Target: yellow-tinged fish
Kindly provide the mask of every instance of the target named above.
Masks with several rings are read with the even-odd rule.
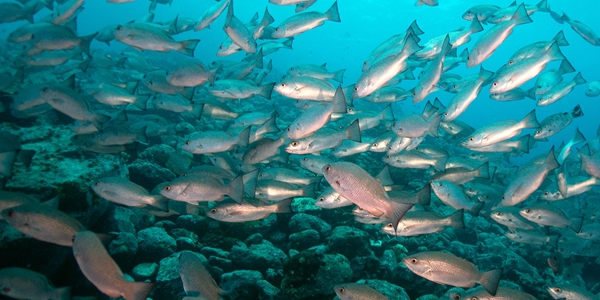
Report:
[[[145,300],[155,285],[155,283],[139,282],[135,282],[127,281],[119,267],[107,252],[102,243],[95,234],[89,231],[81,231],[74,236],[73,243],[73,254],[78,264],[80,269],[86,278],[103,293],[112,298],[117,298],[122,297],[126,300]]]
[[[532,128],[538,128],[539,124],[536,118],[534,109],[520,121],[510,120],[504,120],[489,124],[477,130],[466,140],[462,142],[462,146],[472,149],[491,145],[495,143],[509,139],[518,135],[522,132],[523,129]]]
[[[332,4],[332,5],[325,13],[313,12],[305,12],[297,14],[285,20],[278,26],[277,26],[272,34],[272,38],[279,38],[292,37],[317,27],[323,25],[325,21],[341,22],[338,9],[337,1]]]
[[[372,288],[365,284],[351,283],[346,283],[344,284],[336,285],[333,289],[338,297],[342,300],[357,300],[362,299],[367,300],[385,300],[389,299],[378,291]]]

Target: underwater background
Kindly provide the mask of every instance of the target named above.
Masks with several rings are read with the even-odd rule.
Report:
[[[566,299],[598,299],[600,291],[600,226],[596,217],[600,207],[598,172],[587,171],[578,152],[594,159],[588,169],[600,169],[597,147],[600,121],[600,98],[585,95],[589,84],[600,79],[600,48],[584,40],[568,23],[559,24],[547,11],[531,14],[532,23],[515,26],[512,33],[481,66],[496,73],[519,48],[540,41],[551,41],[561,29],[569,45],[559,49],[576,71],[562,76],[567,83],[579,72],[588,83],[578,85],[557,103],[540,107],[531,99],[501,102],[490,99],[489,86],[484,86],[476,99],[458,119],[476,129],[502,120],[520,120],[534,109],[538,121],[580,105],[583,116],[572,119],[571,125],[543,141],[529,142],[527,153],[512,150],[511,156],[489,151],[471,161],[472,170],[487,162],[490,168],[471,184],[457,184],[471,205],[483,202],[477,211],[464,208],[464,226],[451,226],[434,233],[396,237],[381,230],[389,221],[371,224],[355,220],[354,205],[327,210],[314,205],[331,183],[320,174],[302,164],[303,156],[284,154],[292,139],[282,140],[271,159],[247,165],[240,162],[250,143],[236,145],[217,153],[191,154],[182,147],[203,132],[220,131],[236,137],[242,128],[229,128],[237,117],[251,113],[276,114],[277,130],[266,135],[276,141],[302,112],[294,99],[288,98],[273,90],[269,99],[256,95],[247,99],[221,99],[208,93],[212,85],[207,82],[186,92],[187,105],[201,103],[206,98],[220,101],[232,114],[226,117],[210,115],[207,107],[222,107],[207,100],[200,119],[185,111],[162,110],[155,102],[163,92],[140,86],[150,72],[171,70],[196,61],[213,70],[216,61],[242,62],[248,54],[243,50],[228,56],[217,56],[217,50],[227,35],[224,30],[227,8],[207,29],[172,34],[176,41],[200,39],[191,57],[176,52],[138,51],[116,40],[106,43],[93,39],[89,54],[81,56],[90,66],[57,73],[58,66],[25,66],[23,80],[2,87],[0,121],[3,141],[19,140],[16,147],[0,146],[2,154],[32,149],[35,154],[9,159],[12,172],[0,175],[0,201],[12,202],[15,192],[30,196],[35,203],[59,196],[54,208],[78,220],[88,231],[114,235],[103,245],[129,281],[157,283],[147,297],[156,299],[250,299],[337,299],[334,286],[356,282],[370,286],[390,299],[457,299],[482,290],[479,277],[469,286],[437,283],[408,269],[402,260],[419,252],[444,251],[475,264],[481,272],[502,268],[499,286],[521,291],[536,299],[561,299],[547,289],[558,286],[574,292]],[[328,71],[344,70],[342,88],[357,82],[363,73],[362,65],[373,49],[393,35],[403,33],[414,20],[422,30],[419,46],[432,38],[462,28],[468,28],[471,22],[462,18],[464,12],[477,5],[490,4],[505,8],[511,1],[439,0],[439,6],[415,6],[413,1],[337,1],[341,22],[329,22],[294,37],[292,49],[281,49],[262,58],[265,67],[257,68],[243,78],[256,87],[255,78],[272,60],[272,69],[261,82],[281,84],[290,68],[303,64],[325,65]],[[207,215],[222,201],[206,201],[182,207],[182,201],[171,201],[166,209],[127,206],[109,201],[91,187],[103,177],[122,177],[155,195],[195,166],[219,165],[218,159],[235,161],[230,177],[220,179],[218,188],[229,187],[239,177],[257,170],[259,176],[271,168],[288,168],[311,179],[295,187],[302,192],[292,196],[291,207],[253,221],[220,221]],[[522,169],[573,138],[576,127],[590,144],[578,143],[571,150],[570,156],[559,163],[568,177],[588,185],[580,194],[549,202],[541,196],[545,192],[557,193],[557,170],[550,170],[534,193],[515,207],[550,206],[566,219],[578,219],[579,225],[540,224],[530,231],[543,242],[517,242],[504,235],[512,230],[491,218],[506,191]],[[45,275],[54,287],[70,287],[67,295],[61,290],[61,299],[107,299],[106,293],[81,270],[86,261],[75,260],[71,246],[57,245],[30,235],[11,223],[0,220],[0,295],[0,299],[9,299],[13,282],[3,277],[1,268],[25,268]],[[123,108],[131,123],[114,123],[130,132],[144,128],[144,137],[137,136],[116,151],[100,150],[77,140],[73,118],[49,107],[31,113],[14,108],[26,91],[65,80],[75,73],[76,87],[70,89],[87,100],[90,111],[114,117]],[[125,24],[148,17],[150,1],[142,0],[119,4],[86,0],[76,18],[78,38],[96,33],[113,24]],[[143,109],[127,103],[110,107],[97,101],[85,90],[85,84],[101,83],[100,69],[113,73],[120,83],[139,82],[131,95],[149,95],[148,105]],[[369,143],[391,129],[393,123],[410,114],[420,115],[435,98],[447,105],[455,94],[440,89],[428,95],[423,102],[413,103],[410,97],[390,103],[394,119],[382,118],[376,127],[360,131],[361,142]],[[430,186],[434,177],[452,168],[448,162],[442,171],[429,167],[389,167],[389,178],[410,196]],[[547,0],[552,11],[577,20],[600,33],[599,2],[592,0]],[[174,0],[169,4],[157,3],[152,22],[169,24],[174,18],[197,20],[216,1]],[[1,72],[15,78],[25,50],[21,43],[8,42],[9,35],[29,21],[0,23]],[[294,6],[282,6],[258,0],[235,0],[235,16],[245,23],[257,12],[261,21],[266,6],[276,25],[294,14]],[[348,157],[338,157],[326,149],[318,157],[355,164],[374,177],[385,167],[385,153],[366,150]],[[181,257],[187,251],[196,253],[210,274],[200,274],[194,282],[206,290],[191,292],[186,287]],[[473,153],[440,129],[440,136],[428,136],[423,143],[447,151],[444,161],[466,157]],[[415,211],[433,212],[445,217],[462,210],[451,206],[429,189],[430,204],[415,203]],[[390,104],[354,99],[346,92],[349,105],[376,116]],[[147,61],[150,69],[136,69],[136,64],[123,65],[124,52],[134,52]],[[49,231],[62,230],[55,222],[56,214],[45,212],[42,219],[30,219]],[[416,86],[425,64],[412,68],[416,79],[403,81],[396,85],[408,91]],[[337,294],[340,299],[385,299],[359,287],[354,298]],[[468,68],[464,64],[445,72],[465,76],[479,72],[479,66]],[[483,24],[484,32],[473,33],[472,40],[456,49],[471,49],[477,40],[495,24]],[[335,1],[317,0],[307,11],[325,12]],[[35,22],[52,13],[49,8],[43,8],[34,15]],[[542,73],[560,67],[561,60],[550,61]],[[266,199],[258,207],[278,204],[285,199]],[[222,292],[210,293],[211,276]],[[535,77],[520,87],[525,90],[535,86]],[[331,127],[337,130],[348,126],[340,122]],[[526,299],[522,293],[504,299]],[[477,191],[480,186],[488,186],[492,191]],[[535,133],[529,127],[520,136]],[[245,198],[254,198],[245,186]],[[231,202],[231,194],[225,193],[225,203]],[[223,79],[220,68],[215,83]],[[266,121],[252,126],[252,133]],[[586,229],[592,236],[581,237]],[[144,120],[143,115],[159,116]]]

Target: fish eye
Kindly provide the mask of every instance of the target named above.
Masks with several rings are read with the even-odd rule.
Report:
[[[444,112],[444,116],[447,117],[448,115],[448,113],[446,112]]]
[[[320,197],[319,200],[320,201],[322,202],[326,200],[325,199],[324,197]]]
[[[325,168],[325,171],[330,171],[331,170],[331,166],[329,165],[328,164]]]
[[[291,131],[289,130],[291,130],[289,126],[288,126],[286,130],[289,132]]]
[[[279,31],[279,28],[275,28],[275,31]]]
[[[471,297],[470,300],[476,300],[479,298],[475,297]]]
[[[413,258],[409,261],[413,264],[415,264],[419,261],[415,258]]]
[[[391,228],[393,227],[393,224],[392,223],[388,223],[386,226],[386,227]]]
[[[353,90],[356,91],[358,91],[358,87],[356,85]]]
[[[99,184],[99,182],[97,180],[95,183],[95,186],[98,186]]]
[[[555,292],[560,293],[562,292],[561,288],[555,288],[555,290],[554,288]]]
[[[540,134],[541,132],[542,131],[538,130],[537,129],[536,134]]]
[[[497,217],[498,216],[502,216],[504,214],[501,212],[496,212]]]
[[[499,83],[495,82],[494,81],[493,86],[497,86],[498,84]]]
[[[527,209],[526,208],[525,213],[529,214],[531,211],[531,209]]]
[[[282,87],[286,87],[286,83],[283,83],[283,82],[279,85]]]
[[[545,194],[543,195],[549,195],[549,192],[547,191],[543,193]]]
[[[475,138],[471,137],[470,136],[469,141],[474,141],[474,139]]]
[[[214,208],[210,210],[211,213],[215,213],[218,211]]]
[[[42,92],[43,91],[45,93],[49,91],[49,90],[47,87],[43,88]]]
[[[377,147],[378,145],[378,143],[375,143],[371,146]]]
[[[346,288],[343,287],[339,288],[339,292],[342,293],[346,292],[345,291],[345,289]]]
[[[122,30],[120,29],[124,28],[120,25],[118,25],[116,29],[118,30]]]
[[[291,141],[291,146],[295,147],[298,146],[299,143],[297,141],[293,141],[292,143]]]
[[[185,140],[185,145],[190,145],[190,141],[188,139],[186,142]]]
[[[413,93],[413,96],[416,96],[416,91],[413,91],[412,95]]]
[[[153,81],[151,80],[149,80],[148,83],[149,85],[153,85]]]
[[[14,211],[15,210],[12,209],[8,210],[7,215],[9,217],[13,217],[14,215]]]
[[[167,185],[167,187],[166,185],[164,189],[167,191],[170,191],[171,189],[171,187]]]
[[[459,294],[455,294],[453,298],[453,299],[458,300],[460,300],[461,296]]]

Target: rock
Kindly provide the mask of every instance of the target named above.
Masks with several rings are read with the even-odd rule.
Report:
[[[169,220],[161,220],[163,221],[156,222],[154,225],[154,227],[162,228],[167,231],[170,231],[176,228],[177,228],[177,224]]]
[[[170,181],[176,178],[175,174],[169,170],[152,163],[145,160],[138,159],[128,166],[130,177],[130,181],[131,181],[147,189],[147,190],[151,190],[156,186],[161,183]]]
[[[242,269],[257,270],[263,273],[265,273],[268,268],[278,269],[282,269],[284,261],[286,261],[288,257],[283,251],[275,247],[266,240],[264,244],[251,245],[249,248],[244,245],[232,246],[230,257],[237,269]]]
[[[358,284],[363,284],[368,286],[376,290],[391,300],[410,300],[410,299],[404,288],[390,283],[384,280],[370,279],[366,280],[362,279],[356,282]],[[340,298],[336,296],[333,300],[339,300]],[[437,296],[435,299],[438,300]],[[444,299],[449,299],[447,298],[441,298]]]
[[[315,199],[311,198],[302,198],[298,197],[293,199],[291,206],[293,212],[296,213],[304,213],[314,215],[320,215],[320,214],[323,210],[323,208],[319,207],[314,204],[315,203]]]
[[[350,259],[354,258],[356,256],[366,256],[371,255],[369,236],[366,232],[356,228],[345,226],[337,226],[328,238],[327,249],[328,253],[340,253]]]
[[[258,293],[258,299],[261,300],[273,300],[278,299],[278,296],[280,292],[280,290],[265,280],[257,280],[256,285]]]
[[[166,145],[162,144],[160,144],[149,147],[139,154],[138,158],[143,159],[147,161],[152,162],[162,167],[165,167],[167,162],[169,158],[176,150]]]
[[[311,251],[307,250],[289,259],[284,266],[284,277],[281,285],[281,289],[286,298],[301,299],[322,299],[329,295],[334,296],[333,286],[349,281],[352,276],[352,270],[349,262],[347,258],[340,254],[318,254]]]
[[[248,237],[244,242],[247,246],[250,246],[256,244],[261,244],[263,241],[263,237],[259,232]]]
[[[321,240],[327,236],[331,233],[331,226],[327,223],[318,217],[302,213],[293,215],[288,225],[289,231],[291,233],[295,233],[303,231],[309,229],[313,229],[320,233]]]
[[[137,281],[143,281],[147,280],[154,281],[154,279],[158,273],[159,267],[160,266],[156,263],[141,263],[133,268],[132,273],[132,277]]]
[[[166,231],[162,228],[155,227],[151,227],[146,229],[139,231],[137,237],[139,248],[139,253],[140,259],[147,261],[158,261],[176,252],[177,244],[174,238],[168,235]]]
[[[215,256],[223,258],[229,258],[230,253],[226,251],[217,248],[209,247],[203,247],[200,251],[205,257]]]
[[[207,258],[209,263],[212,266],[220,268],[223,272],[230,272],[234,270],[232,261],[228,259],[223,258],[216,256],[211,256]]]
[[[140,220],[138,215],[134,213],[132,209],[131,209],[116,205],[111,205],[109,210],[107,213],[107,220],[108,221],[104,222],[105,226],[104,231],[111,232],[126,232],[136,234],[136,224],[139,224]]]
[[[251,270],[237,270],[232,272],[226,273],[221,276],[220,286],[223,290],[229,299],[257,299],[259,296],[259,290],[256,283],[264,278],[260,272]]]
[[[117,261],[121,262],[125,262],[130,260],[134,258],[138,251],[138,241],[135,235],[129,232],[120,232],[114,240],[110,243],[108,247],[108,251],[112,258]]]
[[[196,234],[197,236],[202,237],[208,230],[208,225],[209,221],[206,217],[194,215],[180,215],[176,221],[177,227],[183,228],[188,230]]]
[[[312,229],[308,229],[303,231],[291,234],[289,237],[289,248],[294,249],[301,250],[305,250],[311,247],[319,244],[320,236],[316,230]]]
[[[188,238],[196,242],[199,240],[198,236],[194,233],[182,228],[175,228],[171,230],[170,229],[169,234],[175,238],[178,238],[183,237]]]
[[[194,251],[196,250],[196,244],[194,240],[190,238],[186,237],[177,237],[176,240],[177,247],[177,251],[180,252],[185,250]]]

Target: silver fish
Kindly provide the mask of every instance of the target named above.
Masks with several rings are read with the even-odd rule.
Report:
[[[0,294],[7,296],[14,299],[29,299],[33,300],[42,299],[47,299],[66,300],[71,299],[71,287],[55,288],[49,280],[44,275],[24,268],[19,268],[13,267],[0,269],[0,285],[2,288]]]
[[[215,282],[203,261],[194,253],[189,251],[180,253],[178,266],[179,274],[182,280],[184,289],[188,296],[200,296],[204,299],[209,300],[218,300],[222,299],[221,295],[223,292]]]
[[[325,21],[341,22],[338,10],[337,0],[325,13],[313,12],[306,12],[297,14],[285,20],[277,26],[272,34],[272,38],[282,38],[295,36],[324,24]]]

